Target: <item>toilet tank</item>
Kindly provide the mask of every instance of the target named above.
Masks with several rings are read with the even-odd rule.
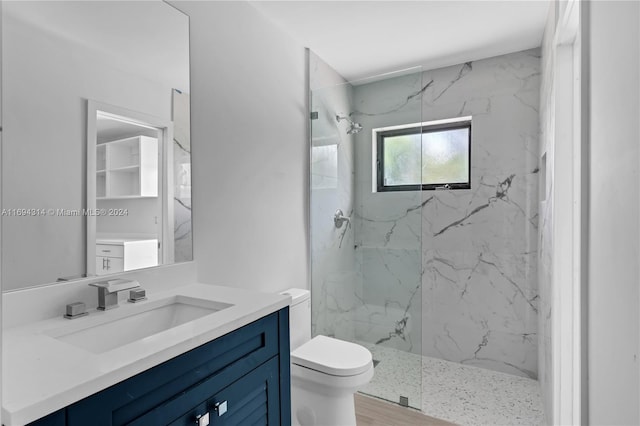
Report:
[[[293,298],[290,307],[290,341],[291,351],[297,348],[311,339],[311,307],[310,292],[304,289],[292,288],[279,293],[285,295],[289,295]]]

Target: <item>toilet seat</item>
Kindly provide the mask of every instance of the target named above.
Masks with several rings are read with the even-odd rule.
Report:
[[[320,335],[312,339],[299,347],[291,353],[291,363],[297,365],[329,375],[346,377],[358,375],[368,371],[372,366],[372,354],[365,348],[356,344]]]

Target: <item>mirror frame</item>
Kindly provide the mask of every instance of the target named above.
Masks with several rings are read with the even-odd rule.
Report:
[[[162,258],[157,266],[174,264],[174,243],[173,238],[174,214],[172,203],[174,198],[173,173],[173,123],[168,120],[89,99],[87,103],[87,174],[86,178],[87,190],[86,208],[88,212],[96,211],[96,159],[97,137],[97,113],[112,115],[116,118],[140,126],[156,128],[162,133],[161,140],[162,147],[159,151],[160,172],[159,196],[161,197],[162,221],[161,251]],[[96,215],[86,214],[86,276],[91,277],[96,276],[95,272],[96,240]],[[108,276],[113,274],[104,274]]]

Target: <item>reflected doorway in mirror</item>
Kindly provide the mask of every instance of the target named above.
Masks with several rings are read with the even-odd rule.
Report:
[[[90,100],[87,103],[87,211],[97,211],[96,215],[87,215],[87,276],[104,275],[170,263],[174,262],[174,201],[173,123],[161,118]]]

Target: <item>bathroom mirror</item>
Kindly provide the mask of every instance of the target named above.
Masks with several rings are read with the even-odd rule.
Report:
[[[96,2],[2,1],[2,106],[3,118],[2,195],[2,279],[4,291],[191,260],[191,206],[189,94],[189,18],[167,3],[159,1]]]

